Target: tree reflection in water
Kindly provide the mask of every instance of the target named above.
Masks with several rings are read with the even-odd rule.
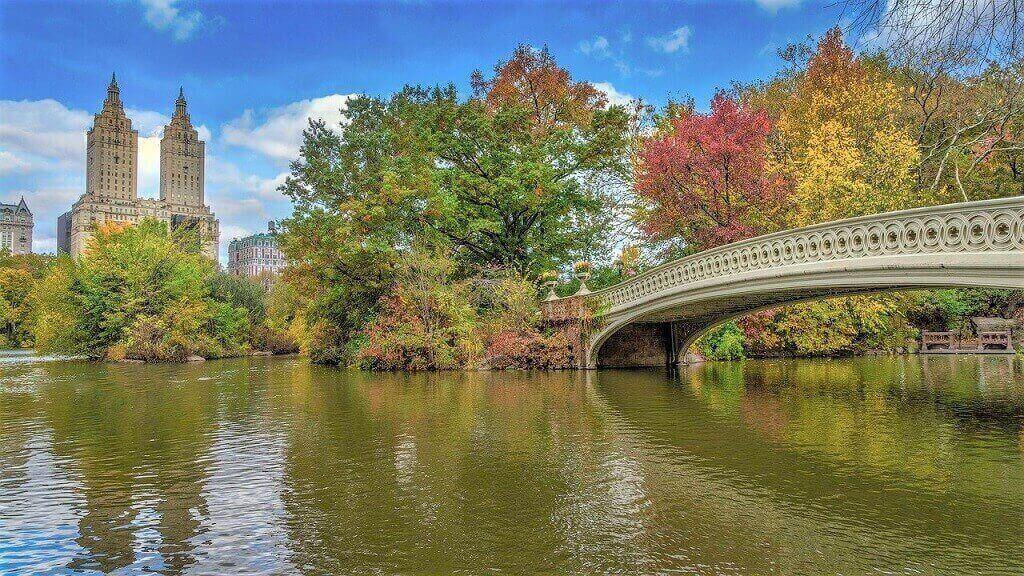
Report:
[[[312,574],[502,570],[512,572],[862,573],[872,571],[966,573],[1024,570],[1024,434],[1024,377],[1020,360],[1000,356],[756,361],[696,365],[670,377],[661,372],[375,374],[311,366],[302,359],[240,359],[189,366],[147,366],[59,363],[2,367],[0,382],[0,573],[114,572]]]

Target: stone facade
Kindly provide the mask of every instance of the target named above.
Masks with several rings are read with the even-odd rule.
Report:
[[[171,122],[165,128],[161,142],[160,165],[160,199],[138,198],[138,134],[125,114],[116,80],[112,77],[102,109],[94,118],[94,124],[87,134],[86,192],[58,222],[58,248],[76,256],[82,253],[94,226],[110,223],[134,223],[146,218],[152,218],[168,222],[172,228],[191,227],[196,229],[202,239],[204,254],[214,260],[218,259],[219,223],[204,199],[204,170],[205,144],[191,124],[183,91],[179,92]]]
[[[0,251],[7,251],[13,254],[27,254],[32,252],[33,216],[22,197],[18,204],[8,204],[0,203]]]
[[[235,275],[251,277],[268,277],[278,274],[284,267],[286,263],[284,254],[279,250],[276,239],[276,231],[273,221],[268,226],[269,231],[231,240],[228,247],[228,272]]]

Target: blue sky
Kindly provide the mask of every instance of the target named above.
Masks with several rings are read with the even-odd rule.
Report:
[[[489,70],[521,43],[549,47],[557,60],[577,78],[592,81],[615,98],[639,97],[658,106],[670,98],[691,95],[704,107],[717,88],[771,76],[780,66],[775,49],[823,32],[842,18],[832,1],[760,0],[655,3],[427,2],[195,2],[172,0],[131,0],[67,2],[8,0],[0,3],[0,201],[16,201],[23,194],[36,216],[36,251],[54,250],[56,217],[84,191],[85,132],[102,103],[111,71],[117,71],[122,98],[140,134],[140,195],[157,196],[158,134],[171,113],[179,85],[185,89],[191,115],[207,143],[207,199],[222,222],[222,257],[229,238],[265,229],[267,220],[287,216],[291,206],[275,190],[296,151],[308,116],[336,120],[348,94],[388,95],[406,84],[456,83],[464,92],[473,69]]]

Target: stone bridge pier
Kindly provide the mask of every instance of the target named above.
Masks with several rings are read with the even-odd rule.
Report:
[[[855,218],[770,234],[715,248],[661,265],[619,284],[593,292],[547,302],[545,310],[563,317],[591,310],[595,318],[586,320],[579,367],[583,368],[668,366],[683,360],[688,348],[704,331],[720,323],[753,312],[789,304],[841,296],[905,290],[964,287],[1024,289],[1024,195],[1001,199],[943,205]]]

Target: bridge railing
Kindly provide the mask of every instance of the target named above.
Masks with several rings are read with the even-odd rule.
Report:
[[[658,266],[622,283],[592,292],[586,299],[599,299],[611,310],[643,301],[663,291],[687,284],[745,272],[757,271],[807,263],[879,256],[945,252],[1000,252],[1024,250],[1024,195],[1009,198],[941,205],[853,218],[778,232],[722,246],[695,254]]]

